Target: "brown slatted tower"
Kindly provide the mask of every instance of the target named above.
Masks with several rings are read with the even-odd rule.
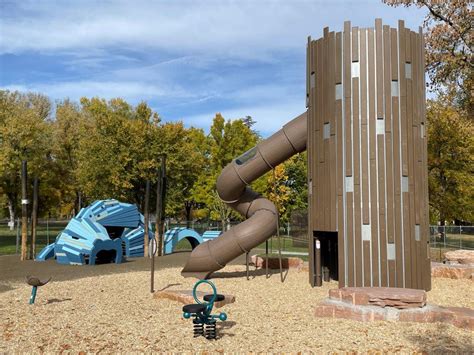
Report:
[[[308,41],[307,60],[308,151],[310,284],[317,285],[319,274],[315,268],[315,255],[316,241],[320,245],[322,267],[328,269],[332,278],[339,280],[339,286],[384,286],[414,288],[431,290],[429,244],[427,166],[427,146],[425,110],[424,45],[421,30],[417,33],[405,28],[403,21],[399,21],[398,29],[390,28],[377,19],[374,28],[351,28],[350,22],[345,23],[343,32],[331,32],[325,27],[322,38]]]

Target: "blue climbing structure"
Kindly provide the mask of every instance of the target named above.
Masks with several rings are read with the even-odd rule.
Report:
[[[78,215],[71,220],[66,227],[57,237],[55,242],[45,247],[37,256],[36,261],[42,261],[55,257],[58,263],[62,264],[91,265],[109,262],[121,263],[124,257],[134,257],[143,256],[144,250],[144,219],[135,205],[120,202],[113,199],[96,201],[88,207],[81,209]],[[153,234],[149,227],[149,237],[153,239]]]
[[[193,249],[198,245],[208,240],[216,238],[223,233],[220,231],[205,231],[202,236],[199,233],[192,229],[181,227],[176,227],[166,231],[164,239],[164,254],[170,254],[174,252],[177,245],[182,239],[187,239]]]

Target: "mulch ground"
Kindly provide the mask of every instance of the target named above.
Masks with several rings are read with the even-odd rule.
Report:
[[[211,341],[201,338],[193,338],[191,321],[182,317],[182,304],[168,300],[155,300],[150,292],[150,277],[147,260],[119,265],[81,266],[70,269],[82,275],[80,279],[72,277],[71,271],[55,271],[56,279],[39,290],[36,305],[27,305],[31,289],[19,276],[23,277],[26,270],[17,271],[18,277],[5,278],[5,271],[1,267],[2,282],[8,282],[9,289],[0,294],[0,353],[35,352],[57,353],[62,352],[166,352],[297,352],[360,351],[466,353],[473,353],[473,332],[440,323],[430,324],[386,322],[362,323],[346,320],[314,318],[314,306],[327,297],[328,290],[337,286],[336,282],[326,283],[320,288],[310,288],[306,271],[290,270],[283,284],[278,274],[273,273],[268,280],[261,270],[246,281],[244,265],[232,265],[219,272],[213,280],[219,292],[235,295],[236,302],[218,309],[228,314],[228,321],[218,323],[219,340]],[[447,306],[474,307],[472,295],[474,282],[467,280],[433,279],[433,290],[428,293],[428,302]],[[164,260],[162,265],[157,267],[155,289],[191,289],[195,280],[182,278],[178,266],[165,266]],[[176,261],[171,257],[169,263],[179,262],[180,258],[186,259],[186,254],[178,255]],[[118,267],[123,267],[126,272],[112,273]],[[141,264],[144,270],[134,269]],[[85,275],[88,271],[96,274]]]

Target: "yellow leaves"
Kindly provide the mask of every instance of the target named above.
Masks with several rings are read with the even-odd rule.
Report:
[[[274,172],[269,174],[267,180],[268,197],[276,206],[281,216],[286,212],[287,202],[290,200],[291,190],[287,185],[288,180],[288,176],[286,174],[284,165],[280,163],[274,170]]]

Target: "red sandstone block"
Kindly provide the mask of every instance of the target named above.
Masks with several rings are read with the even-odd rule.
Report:
[[[436,263],[432,263],[431,273],[433,277],[439,277],[455,279],[470,279],[474,271],[474,266],[469,265],[455,264],[450,264]]]
[[[295,268],[299,270],[303,269],[304,263],[302,259],[297,257],[282,257],[282,268],[286,269],[291,268]],[[254,265],[258,268],[266,268],[266,261],[265,257],[254,255],[250,259],[250,263]],[[280,267],[279,258],[273,257],[268,257],[268,269],[279,269]]]
[[[453,325],[471,330],[474,330],[474,310],[468,308],[462,307],[448,307],[444,309],[448,312],[451,312],[453,316],[452,323]]]
[[[340,300],[341,300],[341,294],[340,289],[330,289],[329,292],[329,296],[331,299]]]
[[[445,253],[444,255],[446,260],[456,262],[460,264],[474,264],[474,250],[457,250],[455,251],[450,251]]]
[[[390,306],[400,308],[412,308],[421,307],[426,304],[426,292],[422,290],[383,287],[347,287],[339,289],[339,295],[338,299],[356,305],[377,305],[383,307]]]
[[[383,320],[407,322],[429,323],[438,322],[449,324],[465,329],[474,330],[474,310],[466,308],[452,307],[441,307],[434,305],[429,305],[423,308],[416,308],[401,310],[392,307],[384,308],[380,308],[372,306],[363,306],[327,299],[315,307],[315,316],[320,317],[339,318],[367,322]]]

